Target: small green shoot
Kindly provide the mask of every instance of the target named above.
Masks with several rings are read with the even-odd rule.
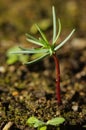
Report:
[[[41,121],[36,118],[37,117],[31,116],[33,117],[28,118],[27,122],[25,123],[31,127],[37,128],[37,130],[47,130],[47,126],[51,125],[52,126],[56,126],[57,127],[62,124],[65,120],[63,117],[59,117],[53,118],[50,120],[49,120],[46,122]]]
[[[53,5],[52,9],[53,21],[53,33],[52,42],[50,43],[45,35],[36,23],[36,26],[35,24],[36,28],[40,34],[40,37],[38,39],[29,34],[26,34],[27,38],[27,41],[39,46],[39,48],[29,49],[24,48],[20,47],[21,50],[17,51],[19,50],[12,51],[11,53],[18,54],[32,54],[32,55],[36,54],[41,54],[41,56],[39,55],[39,57],[31,61],[24,63],[27,64],[31,64],[37,62],[42,59],[46,57],[47,56],[52,56],[54,60],[56,69],[56,94],[58,102],[58,104],[61,104],[60,86],[60,74],[59,61],[56,54],[57,50],[58,50],[68,41],[75,31],[75,29],[72,30],[70,34],[66,37],[66,39],[57,45],[56,43],[60,35],[61,31],[61,23],[59,18],[58,21],[58,33],[57,31],[56,22],[56,18],[55,9]]]
[[[33,126],[35,128],[43,126],[45,123],[37,119],[37,118],[33,116],[31,117],[27,120],[27,124],[28,124],[32,127]]]

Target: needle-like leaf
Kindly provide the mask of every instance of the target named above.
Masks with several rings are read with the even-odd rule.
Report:
[[[48,49],[30,49],[26,50],[22,50],[13,52],[9,52],[12,54],[29,54],[42,53],[47,53],[48,51]]]
[[[43,47],[39,48],[34,48],[32,49],[28,48],[24,48],[21,46],[18,47],[22,50],[17,50],[19,51],[23,50],[24,51],[31,51],[29,50],[34,51],[36,51],[34,50],[39,51],[39,53],[42,52],[43,52],[43,53],[48,51],[49,50]],[[42,51],[40,51],[40,50],[41,50]]]
[[[38,43],[40,44],[38,45],[44,46],[44,42],[43,44],[42,42],[31,35],[30,34],[26,34],[26,36],[29,38],[26,38],[34,41]]]
[[[53,44],[56,38],[56,20],[55,9],[53,5],[52,9],[53,17]]]
[[[31,35],[27,33],[25,35],[30,39],[35,40],[33,41],[38,41],[38,39],[37,39]]]
[[[45,46],[43,44],[37,41],[31,40],[33,39],[26,38],[27,41],[35,44],[41,46]]]
[[[53,42],[53,44],[55,44],[60,35],[61,31],[61,23],[59,18],[58,21],[58,33]]]
[[[35,24],[37,29],[40,33],[42,37],[46,44],[47,46],[48,42],[48,41],[45,35],[41,30],[37,24]]]
[[[54,50],[55,51],[62,47],[70,38],[75,31],[75,29],[72,30],[72,31],[65,40],[55,47]]]
[[[46,42],[40,37],[39,36],[39,41],[45,46],[43,47],[47,47],[48,43],[47,45]]]
[[[28,50],[28,48],[24,48],[20,46],[18,47],[22,50]]]
[[[31,64],[39,61],[44,58],[48,55],[49,55],[49,53],[45,53],[47,54],[43,55],[40,57],[36,59],[29,62],[23,64]]]

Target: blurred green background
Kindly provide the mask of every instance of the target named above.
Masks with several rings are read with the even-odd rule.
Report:
[[[71,30],[72,28],[76,28],[76,35],[79,37],[85,37],[86,29],[86,0],[0,0],[0,40],[7,39],[17,40],[21,41],[25,38],[23,38],[26,32],[33,33],[33,34],[37,32],[36,31],[33,26],[35,22],[36,23],[40,24],[41,28],[45,30],[45,31],[52,27],[52,13],[51,9],[52,5],[54,5],[56,9],[57,17],[59,17],[61,19],[63,30],[63,32]]]

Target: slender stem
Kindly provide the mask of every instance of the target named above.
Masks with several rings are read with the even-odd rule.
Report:
[[[53,54],[53,57],[55,62],[56,74],[56,95],[58,102],[58,104],[61,104],[61,100],[60,89],[60,72],[59,61],[56,55],[57,54]]]

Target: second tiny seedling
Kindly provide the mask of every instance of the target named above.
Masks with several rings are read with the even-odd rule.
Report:
[[[51,118],[53,119],[46,121],[48,122],[44,122],[42,121],[37,119],[37,118],[33,116],[28,118],[26,124],[27,122],[27,126],[28,125],[31,127],[37,128],[37,130],[47,130],[47,126],[49,125],[54,126],[56,126],[58,129],[59,127],[65,120],[63,117],[59,117]]]
[[[53,33],[52,42],[50,43],[47,39],[45,35],[36,23],[36,27],[40,34],[42,36],[38,38],[40,39],[37,39],[31,35],[27,34],[26,33],[27,39],[27,41],[37,45],[39,46],[39,48],[29,49],[24,48],[20,47],[21,50],[19,51],[12,52],[10,53],[21,54],[38,54],[38,53],[42,55],[38,58],[34,60],[30,61],[24,64],[31,64],[40,60],[47,56],[52,56],[55,62],[56,72],[56,93],[58,104],[61,104],[61,100],[60,89],[60,74],[59,61],[56,54],[56,51],[62,47],[70,38],[74,32],[75,30],[74,28],[71,33],[68,35],[66,39],[57,45],[56,44],[57,41],[60,35],[61,31],[61,23],[59,18],[58,21],[58,34],[56,30],[57,30],[56,27],[56,18],[55,9],[53,5],[52,9],[53,19]]]

